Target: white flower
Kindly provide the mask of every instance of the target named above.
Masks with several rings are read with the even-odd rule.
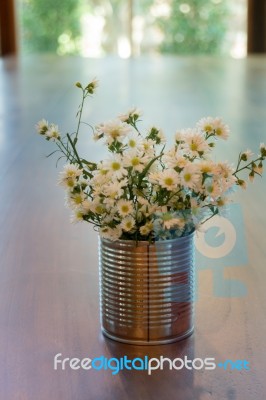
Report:
[[[142,236],[146,236],[150,234],[149,233],[153,230],[153,223],[154,222],[150,221],[148,222],[144,225],[140,227],[140,232]]]
[[[181,183],[184,187],[192,189],[197,189],[201,175],[200,174],[199,167],[198,165],[194,165],[191,163],[186,165],[180,174]]]
[[[230,133],[230,130],[228,126],[222,122],[221,118],[215,118],[213,124],[214,124],[215,136],[221,138],[225,140],[227,139]]]
[[[163,221],[163,225],[164,229],[175,229],[173,228],[183,229],[185,225],[185,221],[183,219],[179,218],[172,218],[174,217],[165,218],[165,216],[164,215],[162,219]]]
[[[79,192],[81,193],[69,193],[67,199],[67,205],[71,208],[76,208],[81,206],[85,199],[85,195],[84,192]]]
[[[215,128],[214,127],[214,118],[210,117],[206,117],[199,120],[196,125],[200,130],[209,134],[213,133]]]
[[[124,167],[121,155],[119,154],[115,154],[112,159],[108,160],[103,164],[105,169],[107,169],[109,173],[108,177],[114,177],[118,179],[122,179],[125,176],[127,176],[128,172]]]
[[[213,199],[220,197],[222,193],[222,188],[218,181],[209,178],[207,179],[206,179],[204,184],[205,186],[205,194]]]
[[[123,217],[127,216],[133,213],[134,208],[133,207],[133,202],[129,200],[122,199],[117,202],[117,209],[120,216]]]
[[[55,140],[53,141],[60,139],[60,133],[57,125],[51,124],[45,134],[45,136],[46,136],[48,140]]]
[[[180,130],[182,131],[177,131],[175,134],[175,140],[178,144],[183,142],[184,140],[184,130]]]
[[[220,176],[224,177],[226,179],[231,179],[233,172],[233,167],[226,162],[219,162],[217,165],[217,175]]]
[[[160,143],[165,143],[166,141],[166,137],[164,133],[160,128],[157,135],[157,136],[160,141]]]
[[[139,153],[139,152],[132,150],[134,151],[129,151],[125,153],[123,161],[125,167],[132,167],[135,171],[142,172],[144,168],[149,161],[149,157],[144,155],[144,156]]]
[[[201,173],[204,174],[219,174],[219,167],[211,160],[203,160],[205,161],[201,161],[198,165]]]
[[[127,124],[118,119],[117,119],[110,121],[101,125],[100,126],[99,128],[106,138],[107,144],[110,145],[115,141],[122,142],[124,138],[131,130],[130,126]]]
[[[67,164],[63,167],[63,171],[60,173],[62,177],[68,178],[71,177],[75,178],[80,176],[81,175],[83,171],[79,167],[77,164]]]
[[[177,187],[180,180],[179,178],[179,174],[173,169],[166,169],[158,174],[158,183],[161,187],[165,188],[170,191],[178,190],[177,189]]]
[[[101,202],[100,198],[96,197],[91,201],[90,208],[92,212],[99,215],[103,215],[106,211],[106,205]]]
[[[78,209],[76,209],[73,213],[70,218],[70,222],[73,223],[82,222],[83,220],[83,214],[82,210]]]
[[[133,230],[135,226],[135,220],[132,216],[128,216],[124,218],[121,223],[120,226],[121,227],[123,231],[128,232]]]
[[[82,202],[81,207],[84,214],[88,214],[91,210],[91,201],[87,199],[86,199]]]
[[[156,142],[154,140],[150,139],[144,139],[142,142],[142,147],[145,154],[152,158],[155,156],[155,150]]]
[[[175,168],[177,167],[181,169],[185,167],[187,165],[188,161],[186,158],[173,148],[166,153],[164,155],[162,158],[163,163],[164,163],[170,168]]]
[[[128,135],[127,140],[128,140],[127,143],[130,149],[137,149],[141,150],[142,148],[142,140],[141,136],[137,133],[136,132],[132,132]]]
[[[35,127],[38,133],[42,135],[45,135],[49,127],[49,124],[47,120],[43,119],[41,120],[37,123]]]
[[[63,167],[63,171],[59,173],[59,184],[67,188],[73,188],[77,183],[77,178],[81,175],[83,171],[80,168],[79,170],[79,166],[75,164],[67,164]]]
[[[102,187],[102,193],[106,196],[112,199],[116,199],[121,197],[123,195],[124,191],[124,187],[128,185],[128,183],[127,179],[124,179],[120,182],[116,180],[114,181],[108,181],[107,184]]]
[[[112,241],[115,241],[119,239],[122,234],[122,231],[121,227],[111,228],[107,226],[103,226],[105,227],[101,227],[99,231],[101,237],[108,239]]]
[[[202,134],[199,132],[191,129],[187,129],[184,133],[184,144],[182,147],[186,153],[193,157],[196,156],[201,156],[205,153],[209,151],[209,146]]]
[[[129,118],[133,118],[133,119],[137,120],[142,114],[141,110],[135,107],[134,107],[128,111],[128,112],[124,114],[121,114],[117,117],[123,122],[125,122],[129,120]]]

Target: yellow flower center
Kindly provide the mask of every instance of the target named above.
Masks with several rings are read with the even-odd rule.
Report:
[[[113,162],[112,165],[112,169],[115,171],[117,171],[121,168],[121,164],[118,162]]]
[[[184,178],[185,182],[187,182],[191,181],[191,177],[192,177],[190,173],[186,173],[185,175],[184,173]]]
[[[120,136],[120,133],[119,129],[113,129],[110,134],[112,138],[116,139],[116,138]]]
[[[140,164],[139,158],[138,157],[134,157],[131,161],[132,166],[136,166]]]
[[[127,213],[129,210],[129,206],[128,205],[124,205],[121,207],[121,211],[125,213]]]
[[[196,143],[192,142],[190,146],[190,149],[193,151],[197,151],[198,149],[198,145]]]
[[[164,183],[168,186],[169,186],[173,185],[174,181],[171,177],[168,177],[164,179]]]
[[[74,187],[75,183],[73,179],[71,178],[67,178],[67,186],[70,187]]]
[[[75,204],[81,204],[83,200],[81,196],[80,195],[76,195],[78,196],[75,196],[74,200]]]
[[[97,214],[102,214],[104,212],[104,208],[100,205],[96,206],[95,210]]]
[[[215,131],[217,136],[220,136],[222,133],[222,129],[221,128],[217,128]]]
[[[130,141],[129,139],[129,146],[133,148],[134,147],[136,146],[136,140],[135,142],[132,138]]]
[[[212,126],[207,124],[207,125],[204,126],[204,130],[207,132],[213,131],[212,130]]]

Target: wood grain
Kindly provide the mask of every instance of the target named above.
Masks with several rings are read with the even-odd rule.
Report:
[[[85,83],[97,75],[101,83],[95,98],[89,102],[86,115],[92,124],[107,120],[135,105],[144,110],[145,127],[155,124],[163,128],[170,140],[176,129],[192,125],[203,115],[220,115],[231,127],[233,132],[229,144],[221,143],[216,157],[234,161],[239,149],[251,148],[256,152],[256,145],[266,139],[266,57],[254,57],[244,60],[162,57],[121,60],[114,58],[95,60],[72,58],[58,58],[46,55],[22,59],[9,58],[0,61],[0,187],[0,399],[11,400],[126,400],[176,399],[181,400],[245,400],[265,398],[266,315],[265,268],[265,200],[266,192],[265,177],[244,193],[237,194],[244,212],[249,263],[245,266],[224,268],[224,277],[244,282],[249,293],[243,298],[216,298],[213,292],[213,271],[199,271],[199,299],[196,305],[196,328],[193,336],[182,342],[163,346],[145,347],[124,345],[103,338],[100,332],[98,299],[97,236],[90,226],[84,225],[74,226],[69,224],[69,213],[64,208],[64,192],[56,185],[57,175],[55,160],[45,159],[51,147],[34,133],[34,124],[43,117],[59,123],[62,131],[76,129],[74,120],[80,92],[72,85],[78,80]],[[64,357],[131,357],[153,356],[178,357],[214,357],[221,362],[227,359],[247,359],[252,367],[250,371],[224,371],[218,368],[213,371],[156,371],[149,377],[146,372],[125,370],[114,376],[108,371],[53,371],[53,359],[56,353],[62,353]],[[82,149],[88,158],[98,160],[102,155],[102,149],[88,139],[90,132],[85,130],[82,137]]]

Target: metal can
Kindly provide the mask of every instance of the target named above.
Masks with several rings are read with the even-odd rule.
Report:
[[[124,343],[148,345],[169,343],[186,338],[193,332],[194,309],[194,232],[189,235],[171,240],[164,240],[151,243],[144,241],[123,240],[111,241],[107,239],[99,238],[100,290],[101,320],[103,334],[110,338]]]

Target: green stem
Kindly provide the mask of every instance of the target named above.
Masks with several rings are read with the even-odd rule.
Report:
[[[82,93],[83,93],[82,97],[82,101],[80,106],[80,110],[78,112],[79,116],[77,128],[76,134],[74,140],[75,144],[76,143],[78,139],[78,135],[80,127],[81,122],[81,118],[83,111],[84,102],[86,97],[85,92],[84,88],[83,90],[82,88]]]
[[[261,160],[261,157],[260,157],[255,160],[253,160],[249,163],[243,167],[238,169],[240,162],[239,162],[236,170],[233,174],[235,177],[237,173],[247,168],[254,163],[255,163],[260,160]]]
[[[69,134],[67,132],[67,136],[70,143],[72,147],[74,153],[76,157],[78,163],[81,168],[82,169],[83,169],[83,165],[80,159],[74,144]]]

